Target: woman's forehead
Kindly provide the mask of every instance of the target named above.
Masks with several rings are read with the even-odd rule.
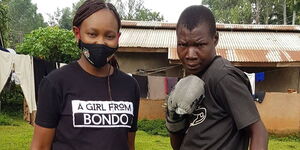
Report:
[[[91,28],[95,29],[104,28],[109,29],[118,30],[118,23],[116,18],[111,10],[107,9],[103,9],[94,13],[88,17],[82,22],[81,27],[86,28]]]

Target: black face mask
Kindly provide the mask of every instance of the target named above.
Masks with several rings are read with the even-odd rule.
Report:
[[[86,58],[91,64],[97,68],[100,68],[107,64],[107,58],[113,54],[117,51],[118,47],[116,48],[112,48],[102,44],[89,44],[83,43],[80,39],[79,41],[78,46],[82,51],[83,49],[83,53]]]

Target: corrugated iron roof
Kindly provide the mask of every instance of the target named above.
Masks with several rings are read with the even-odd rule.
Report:
[[[123,28],[119,31],[121,32],[120,43],[120,47],[135,47],[154,48],[165,48],[172,47],[176,46],[176,42],[177,42],[176,38],[176,34],[175,30],[154,29],[137,29],[127,28]]]
[[[217,23],[216,26],[217,26],[217,30],[222,31],[246,31],[275,31],[296,32],[300,32],[300,26],[298,25],[265,25],[245,24],[221,24]],[[127,28],[151,28],[158,29],[156,28],[167,29],[175,29],[176,27],[176,23],[169,23],[149,21],[134,21],[122,20],[122,27]]]
[[[219,31],[220,38],[217,47],[217,54],[222,56],[233,62],[283,62],[300,61],[300,33],[266,32],[239,32]],[[122,34],[120,38],[120,47],[125,47],[158,48],[165,48],[170,50],[168,55],[170,60],[178,60],[176,49],[176,34],[175,30],[157,29],[144,29],[122,28],[121,31]]]
[[[232,62],[293,62],[297,61],[298,63],[300,60],[300,51],[295,51],[275,50],[251,50],[235,49],[237,50],[229,49],[217,49],[216,51],[217,55],[219,55],[223,57]],[[176,48],[170,48],[168,51],[168,58],[171,60],[179,60],[177,53]]]

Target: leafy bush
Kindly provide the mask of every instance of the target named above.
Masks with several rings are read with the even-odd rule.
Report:
[[[1,113],[0,114],[0,125],[10,125],[15,126],[16,125],[13,120],[12,118],[5,114]]]
[[[270,138],[275,139],[282,142],[292,141],[293,142],[300,142],[300,132],[296,132],[298,133],[286,134],[278,134],[270,133],[269,136]]]
[[[147,120],[143,119],[145,120],[139,120],[138,122],[138,126],[139,130],[142,130],[148,133],[148,134],[164,136],[168,136],[168,131],[166,129],[165,125],[165,121],[163,120]]]
[[[23,102],[24,98],[22,90],[20,86],[15,84],[13,81],[13,83],[7,82],[7,83],[4,88],[0,94],[1,110],[1,112],[4,112],[9,114],[13,116],[17,116],[22,113],[23,106]]]
[[[26,54],[50,61],[57,62],[63,62],[68,63],[75,60],[79,58],[80,54],[80,50],[77,47],[73,33],[70,31],[65,29],[61,29],[58,27],[44,27],[46,28],[41,28],[34,30],[29,34],[26,35],[24,40],[23,43],[19,44],[16,49],[18,53]]]

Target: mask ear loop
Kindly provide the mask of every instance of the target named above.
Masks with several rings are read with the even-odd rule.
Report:
[[[107,78],[108,83],[107,81],[108,87],[108,93],[110,101],[112,101],[111,87],[110,84],[110,74],[111,66],[109,65],[108,73]]]
[[[108,93],[110,101],[112,101],[112,96],[110,82],[110,71],[112,66],[109,64],[108,75],[107,80],[108,78]],[[119,43],[119,39],[121,34],[119,32],[117,36],[118,36],[118,41]]]

